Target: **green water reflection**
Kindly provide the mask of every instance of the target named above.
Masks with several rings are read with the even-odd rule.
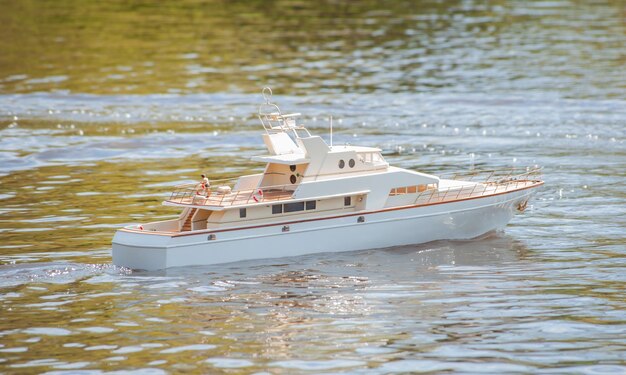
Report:
[[[14,261],[37,260],[36,255],[18,256],[25,251],[39,253],[44,261],[47,256],[60,257],[64,254],[77,257],[77,261],[88,262],[103,249],[109,249],[112,233],[127,219],[126,223],[164,220],[178,216],[179,210],[160,205],[174,185],[172,181],[199,181],[198,171],[204,171],[215,179],[231,177],[239,172],[243,174],[256,172],[254,163],[211,155],[210,159],[195,155],[189,157],[163,162],[158,160],[84,163],[79,167],[63,165],[46,167],[12,173],[0,178],[3,193],[11,196],[0,209],[0,226],[3,232],[2,254],[10,257]],[[226,175],[222,169],[223,165],[229,165],[230,174]],[[105,254],[103,261],[109,262],[109,254]]]
[[[588,91],[598,87],[610,87],[624,63],[622,1],[592,3],[574,0],[568,4],[544,2],[523,4],[502,0],[479,4],[456,1],[341,2],[263,1],[181,1],[162,2],[142,1],[0,1],[0,24],[0,91],[6,93],[59,90],[83,93],[110,94],[114,93],[255,92],[265,84],[282,88],[291,94],[307,94],[315,91],[388,92],[425,91],[442,88],[458,91],[494,89],[510,91],[514,86],[501,81],[519,81],[526,89],[548,88],[574,96],[585,95],[584,91],[569,87],[565,82],[576,81]],[[606,95],[618,95],[619,91],[611,90]]]

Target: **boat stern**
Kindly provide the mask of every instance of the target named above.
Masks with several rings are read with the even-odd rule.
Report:
[[[119,230],[115,233],[112,243],[112,261],[114,265],[132,269],[145,270],[149,271],[163,269],[167,268],[167,247],[172,238],[168,235],[145,232],[128,227]]]

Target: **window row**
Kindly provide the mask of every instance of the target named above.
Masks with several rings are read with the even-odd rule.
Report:
[[[422,192],[428,189],[433,189],[437,186],[434,184],[422,184],[420,185],[408,186],[404,187],[392,188],[389,195],[392,196],[407,194],[410,194]]]
[[[311,200],[313,201],[299,202],[288,203],[282,204],[278,204],[272,205],[272,214],[277,214],[295,212],[307,210],[316,210],[316,200]]]
[[[360,161],[366,163],[371,164],[375,164],[379,163],[383,161],[382,156],[378,153],[359,153],[358,156]]]
[[[277,214],[295,212],[307,210],[307,211],[316,209],[316,200],[310,200],[312,201],[301,202],[297,202],[281,204],[276,204],[272,205],[272,214]],[[239,208],[239,214],[240,218],[247,218],[247,212],[246,208]],[[348,197],[344,197],[344,206],[350,206],[352,203],[351,196],[346,196]]]

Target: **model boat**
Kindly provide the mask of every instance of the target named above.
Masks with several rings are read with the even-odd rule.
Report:
[[[179,266],[216,264],[255,259],[285,257],[313,253],[349,251],[423,243],[441,239],[456,240],[471,239],[505,227],[516,212],[525,210],[532,193],[543,184],[538,169],[526,169],[519,173],[471,172],[464,179],[458,176],[447,178],[391,166],[386,162],[379,148],[329,145],[319,136],[313,135],[297,121],[299,114],[284,114],[277,105],[271,102],[271,89],[263,90],[265,101],[259,108],[259,117],[264,129],[263,139],[269,155],[253,157],[255,161],[266,163],[263,173],[242,176],[231,182],[214,182],[211,188],[198,184],[178,185],[163,205],[181,209],[180,216],[171,220],[131,225],[118,230],[113,239],[112,256],[114,264],[134,269],[153,270]]]

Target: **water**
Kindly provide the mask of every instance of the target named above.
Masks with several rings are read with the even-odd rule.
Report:
[[[626,372],[626,189],[626,125],[623,4],[619,1],[593,2],[568,1],[479,3],[463,1],[378,4],[374,3],[241,2],[111,3],[68,0],[42,3],[0,1],[0,239],[0,373],[90,373],[131,369],[147,373],[391,373],[404,372],[613,374]],[[470,169],[542,165],[546,182],[525,213],[514,218],[507,230],[476,241],[435,243],[391,249],[317,255],[153,272],[133,272],[110,265],[110,242],[115,229],[125,224],[170,218],[177,213],[159,204],[175,184],[196,181],[202,171],[217,179],[255,172],[262,167],[248,159],[263,152],[256,112],[262,86],[271,85],[284,110],[302,112],[309,129],[327,138],[328,116],[333,114],[336,144],[348,143],[381,147],[391,164],[437,174]]]

